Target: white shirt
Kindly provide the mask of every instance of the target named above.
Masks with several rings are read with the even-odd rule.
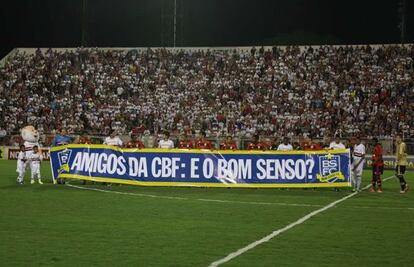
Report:
[[[159,141],[158,147],[161,148],[174,148],[174,144],[173,141],[168,139],[169,140],[165,140],[163,139]]]
[[[105,139],[104,144],[116,146],[122,146],[123,144],[122,140],[117,136],[113,137],[115,138],[107,137]]]
[[[38,146],[39,148],[39,144],[38,142],[34,142],[26,141],[25,140],[24,145],[26,149],[26,151],[31,150],[32,150],[33,146]]]
[[[43,159],[43,158],[42,154],[37,153],[33,153],[29,158],[29,160],[30,160],[32,164],[40,164],[40,163]]]
[[[360,158],[364,156],[365,156],[366,151],[365,150],[365,146],[361,143],[357,145],[354,145],[353,156],[355,158]]]
[[[330,143],[329,148],[332,149],[345,149],[345,145],[341,143],[342,142],[337,143],[334,141]]]
[[[279,144],[278,148],[276,149],[282,151],[286,151],[293,150],[293,148],[291,144],[286,144],[288,145],[281,143],[283,144]]]
[[[24,151],[20,151],[18,154],[18,155],[17,159],[22,161],[27,159],[26,152]]]

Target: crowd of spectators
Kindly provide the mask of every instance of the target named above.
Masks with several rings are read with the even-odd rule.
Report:
[[[93,135],[108,135],[113,129],[122,135],[132,132],[156,135],[167,129],[172,135],[206,133],[208,138],[229,135],[240,138],[250,138],[256,134],[267,136],[311,136],[315,138],[338,135],[345,137],[359,135],[368,138],[372,136],[388,137],[400,131],[407,136],[414,136],[414,71],[413,67],[414,45],[403,46],[358,47],[346,46],[295,47],[241,50],[182,50],[152,49],[123,51],[80,48],[72,51],[60,52],[50,49],[43,53],[39,50],[32,54],[17,53],[0,71],[0,134],[16,134],[25,125],[34,125],[41,133],[52,133],[57,129],[65,129],[70,134],[84,132]]]

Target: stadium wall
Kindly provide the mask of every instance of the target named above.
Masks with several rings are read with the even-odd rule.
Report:
[[[232,50],[249,52],[254,47],[258,49],[262,46],[225,46],[227,47],[88,47],[88,49],[94,49],[106,51],[111,50],[125,51],[126,52],[131,50],[144,51],[149,48],[154,49],[166,49],[170,51],[178,51],[182,50],[189,51],[214,51],[221,50],[225,51],[228,50],[232,51]],[[358,47],[370,45],[374,50],[381,47],[396,46],[400,46],[407,47],[414,44],[408,43],[410,44],[366,44],[344,45],[328,45],[326,46],[339,47]],[[34,54],[37,48],[15,48],[19,53]],[[74,51],[80,48],[78,47],[62,47],[58,48],[52,48],[52,50],[60,52],[70,51]],[[308,49],[310,47],[316,49],[325,45],[304,45],[300,46],[294,46],[299,47],[301,51]],[[293,47],[291,46],[275,46],[278,48],[284,50],[288,47]],[[265,50],[272,49],[273,46],[263,46]],[[49,48],[39,48],[44,54]]]
[[[18,152],[20,151],[19,147],[11,146],[0,146],[0,160],[17,160]],[[47,161],[49,161],[50,157],[49,147],[43,147],[39,149],[42,153],[43,159]]]
[[[0,160],[17,160],[17,156],[19,151],[19,147],[13,146],[0,146]],[[395,156],[393,155],[385,155],[384,158],[384,168],[387,169],[394,169],[396,165],[395,164]],[[41,150],[43,157],[45,161],[49,161],[50,159],[50,154],[49,147],[42,147]],[[414,156],[408,156],[408,162],[407,169],[410,170],[414,170]],[[372,164],[372,155],[368,154],[366,156],[367,160],[366,160],[364,168],[371,168]]]

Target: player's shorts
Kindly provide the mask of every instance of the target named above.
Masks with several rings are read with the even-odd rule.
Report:
[[[406,170],[406,166],[404,165],[397,165],[396,168],[396,174],[399,175],[404,175]]]
[[[373,174],[374,175],[379,174],[383,174],[384,168],[383,164],[382,166],[378,166],[374,165],[372,166]]]

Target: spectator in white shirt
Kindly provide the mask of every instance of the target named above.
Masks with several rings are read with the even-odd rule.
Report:
[[[109,137],[106,137],[103,144],[115,146],[122,147],[123,145],[123,143],[121,139],[116,135],[115,131],[112,131]]]
[[[0,146],[5,140],[5,136],[6,138],[7,133],[4,129],[0,128]]]
[[[174,148],[174,144],[172,140],[169,139],[170,135],[168,131],[165,131],[164,133],[164,137],[163,139],[159,141],[158,148],[169,149]]]
[[[0,138],[5,137],[7,134],[6,130],[5,130],[1,128],[0,129]]]

